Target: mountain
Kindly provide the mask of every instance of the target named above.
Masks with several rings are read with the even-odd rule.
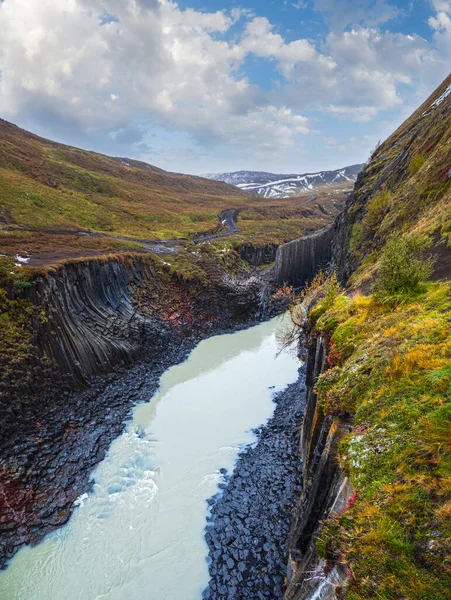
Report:
[[[231,186],[204,178],[168,172],[140,161],[106,156],[46,140],[0,119],[0,224],[12,226],[81,229],[86,228],[101,231],[113,231],[117,233],[147,236],[151,233],[158,236],[158,230],[177,229],[174,225],[174,213],[190,212],[193,208],[201,210],[202,205],[224,208],[246,198],[246,194]],[[181,217],[181,233],[187,232]]]
[[[304,600],[315,597],[365,599],[449,600],[451,585],[451,494],[451,74],[426,102],[372,154],[335,226],[334,261],[337,277],[325,284],[324,297],[312,308],[308,324],[303,329],[309,337],[307,403],[301,434],[301,458],[305,473],[304,494],[297,507],[290,540],[292,574],[285,600]],[[318,280],[302,298],[318,297]],[[347,289],[341,288],[337,281],[347,284]]]
[[[266,172],[250,171],[242,171],[218,174],[208,174],[204,177],[217,181],[221,181],[265,198],[284,198],[290,196],[300,195],[304,193],[317,191],[326,187],[334,189],[345,185],[352,187],[363,167],[362,163],[333,171],[322,171],[317,173],[295,174],[275,174]]]
[[[361,175],[338,223],[338,237],[336,241],[337,265],[341,277],[348,279],[352,274],[353,281],[368,279],[374,274],[376,257],[391,236],[418,233],[428,237],[433,252],[437,258],[435,270],[450,276],[451,246],[451,74],[440,87],[382,144],[374,152]]]

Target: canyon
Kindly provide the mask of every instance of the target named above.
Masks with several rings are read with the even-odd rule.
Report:
[[[135,237],[128,223],[111,224],[111,237],[93,237],[96,256],[76,258],[41,269],[6,265],[2,272],[2,312],[4,320],[1,392],[0,559],[6,570],[0,576],[4,598],[63,598],[72,561],[81,561],[89,524],[107,523],[106,545],[116,543],[106,515],[100,516],[99,498],[110,506],[117,528],[129,526],[125,575],[101,545],[93,554],[104,553],[112,588],[95,587],[104,574],[95,574],[90,594],[109,593],[111,598],[142,597],[143,590],[155,584],[153,599],[203,597],[218,600],[248,599],[325,600],[405,597],[415,581],[412,598],[446,598],[447,582],[446,489],[446,441],[415,456],[414,448],[426,448],[422,427],[442,440],[430,413],[447,408],[449,390],[447,334],[450,250],[448,232],[451,155],[449,77],[400,129],[373,153],[341,212],[329,210],[327,220],[312,214],[311,225],[286,241],[284,236],[260,243],[245,235],[239,244],[233,239],[242,223],[238,212],[228,225],[231,242],[217,229],[217,214],[246,201],[241,192],[212,187],[213,207],[202,205],[212,225],[208,231],[182,226],[179,251],[160,255],[130,246],[112,236]],[[392,235],[402,237],[418,231],[429,239],[425,247],[438,259],[424,287],[397,305],[373,294],[384,250]],[[337,273],[336,288],[326,279],[295,336],[295,354],[277,353],[275,316],[285,313],[295,297],[293,288],[308,294],[309,284],[320,270]],[[164,522],[172,523],[171,544],[151,546],[155,522],[154,485],[160,476],[165,507],[175,499],[197,498],[193,510],[177,504]],[[402,544],[377,526],[405,518],[406,508],[400,509],[410,485],[418,492],[418,472],[431,490],[428,498],[407,506],[416,528]],[[423,403],[417,416],[405,408],[378,414],[375,408],[393,393],[392,405],[415,393],[407,385],[430,375],[438,396],[426,402],[426,387],[418,392]],[[405,375],[395,348],[402,344],[406,355],[418,344],[432,357],[432,342],[444,345],[436,362],[420,364],[419,347],[402,392],[390,389]],[[27,227],[9,211],[4,235],[17,253],[27,238]],[[381,475],[384,457],[401,440],[409,450],[409,457]],[[210,461],[198,476],[205,483],[201,493],[188,475],[207,456]],[[147,486],[131,512],[128,494],[145,482]],[[82,576],[89,567],[72,573],[75,595],[83,592]],[[184,199],[189,203],[200,186],[217,185],[196,180]],[[132,481],[115,487],[118,465]],[[143,165],[127,175],[142,186]],[[79,222],[72,222],[69,238],[78,245]],[[379,391],[380,379],[386,384],[374,403],[358,404]],[[82,165],[93,158],[64,149]],[[165,464],[174,466],[177,477],[165,479]],[[133,437],[131,454],[122,455],[121,446]],[[117,498],[123,512],[111,507],[108,495]],[[63,234],[43,232],[47,244]],[[195,531],[178,547],[183,530]],[[54,162],[39,181],[53,177]],[[186,183],[170,173],[175,188]],[[68,561],[51,580],[63,556]],[[181,381],[180,397],[170,395]],[[398,437],[386,439],[391,426]],[[151,171],[162,186],[162,173]]]

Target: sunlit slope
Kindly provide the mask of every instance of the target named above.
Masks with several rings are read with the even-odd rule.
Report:
[[[256,198],[231,185],[199,177],[168,172],[142,162],[123,158],[114,158],[52,142],[25,131],[0,119],[0,245],[4,254],[42,255],[44,261],[91,255],[112,251],[141,249],[135,241],[79,236],[80,231],[98,232],[111,236],[128,236],[139,240],[184,238],[218,228],[218,213],[229,208],[240,209],[239,223],[240,233],[231,239],[261,244],[286,242],[332,222],[343,206],[345,197],[342,192],[320,194],[312,201],[309,194],[301,198],[269,199]]]
[[[217,211],[244,201],[247,195],[231,186],[197,177],[167,172],[144,163],[127,159],[113,158],[59,144],[40,138],[4,121],[0,121],[0,221],[3,226],[44,229],[84,229],[145,237],[153,236],[158,237],[182,236],[217,223]]]
[[[346,600],[368,600],[372,599],[449,600],[451,585],[451,179],[451,75],[434,93],[373,155],[361,176],[340,220],[335,249],[337,268],[350,289],[343,293],[332,280],[324,300],[315,307],[310,315],[316,334],[324,337],[329,347],[329,367],[315,384],[322,410],[336,418],[353,415],[354,430],[340,443],[339,464],[350,479],[354,493],[346,509],[325,521],[316,546],[321,557],[349,565]]]
[[[348,203],[342,221],[345,225],[337,242],[337,252],[340,257],[340,268],[347,277],[356,271],[354,279],[370,280],[377,269],[381,249],[391,235],[412,232],[429,237],[433,252],[437,257],[436,274],[449,276],[451,272],[451,74],[423,105],[391,136],[374,152],[366,168],[358,179],[352,200]]]

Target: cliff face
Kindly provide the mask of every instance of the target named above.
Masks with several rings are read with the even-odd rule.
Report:
[[[301,430],[300,455],[304,468],[303,494],[295,510],[290,539],[287,600],[336,600],[344,598],[448,598],[450,573],[444,557],[449,553],[449,527],[446,523],[444,493],[449,494],[449,427],[450,387],[440,377],[449,367],[449,303],[451,267],[450,221],[451,210],[451,75],[433,94],[372,156],[337,222],[332,239],[334,267],[341,282],[353,290],[353,294],[339,294],[329,307],[320,309],[321,317],[311,315],[307,372],[308,382],[307,406]],[[371,296],[372,284],[378,277],[384,247],[392,237],[414,236],[437,260],[431,280],[404,294],[401,300]],[[434,387],[434,377],[442,382]]]
[[[352,491],[349,480],[340,469],[337,458],[339,444],[345,435],[351,431],[352,421],[351,417],[325,415],[318,402],[314,387],[319,376],[327,367],[326,347],[321,336],[315,336],[310,339],[307,367],[307,392],[305,413],[301,430],[300,455],[303,465],[303,493],[296,508],[289,540],[288,586],[285,596],[286,600],[303,600],[315,598],[335,600],[345,590],[348,570],[346,566],[338,565],[330,566],[326,560],[318,556],[316,545],[321,521],[332,514],[337,514],[344,510],[351,499]]]
[[[252,266],[270,265],[275,260],[278,248],[279,247],[275,244],[270,243],[263,246],[257,247],[251,244],[242,244],[240,248],[240,257]]]
[[[359,175],[353,193],[349,196],[343,212],[337,219],[333,245],[334,264],[340,280],[347,281],[354,275],[352,283],[370,281],[381,250],[392,234],[400,235],[411,232],[430,237],[432,244],[432,252],[437,258],[435,277],[450,276],[451,248],[449,243],[451,165],[451,74],[424,103],[382,144],[374,152],[364,169]]]
[[[143,259],[124,261],[119,260],[82,262],[69,264],[48,276],[37,280],[30,293],[33,304],[39,306],[48,317],[39,327],[38,344],[43,355],[79,381],[89,381],[92,377],[109,373],[119,366],[131,366],[145,351],[148,359],[173,337],[201,336],[215,330],[232,326],[243,321],[255,319],[259,306],[260,284],[257,279],[236,278],[219,273],[206,285],[202,285],[202,293],[197,293],[200,283],[193,281],[187,283],[166,274],[157,265]]]
[[[147,349],[147,357],[156,352],[172,337],[202,337],[213,331],[233,327],[240,323],[255,320],[259,311],[263,284],[256,278],[245,274],[232,275],[221,269],[220,264],[208,265],[216,270],[210,274],[208,282],[192,277],[186,280],[176,274],[171,274],[161,261],[157,262],[145,257],[120,257],[116,259],[71,263],[36,279],[26,296],[46,316],[37,326],[37,345],[41,355],[78,381],[86,382],[99,375],[107,374],[119,366],[129,366],[142,356],[143,350]]]
[[[275,267],[275,278],[278,285],[287,284],[297,288],[302,286],[315,275],[319,268],[326,265],[330,262],[332,255],[332,242],[334,235],[334,225],[332,224],[316,232],[283,245],[277,249]]]
[[[132,364],[143,345],[148,343],[151,348],[157,347],[169,334],[169,326],[161,319],[148,317],[138,310],[133,297],[133,285],[139,285],[144,278],[156,278],[151,266],[138,263],[132,267],[111,261],[103,264],[99,262],[69,264],[48,277],[37,281],[30,294],[33,304],[40,306],[50,318],[40,326],[38,341],[42,353],[59,366],[63,371],[71,374],[78,380],[88,380],[94,376],[109,373],[119,364],[126,366]]]

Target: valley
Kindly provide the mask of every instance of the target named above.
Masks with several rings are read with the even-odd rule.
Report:
[[[329,188],[283,198],[252,195],[227,183],[167,172],[138,161],[106,156],[50,142],[0,120],[0,443],[2,459],[0,473],[0,592],[6,600],[54,600],[85,597],[209,600],[372,600],[448,600],[450,585],[450,430],[451,101],[449,76],[423,105],[373,152],[350,193]]]
[[[97,256],[124,251],[139,252],[148,250],[145,243],[179,239],[191,242],[210,234],[214,238],[225,230],[217,215],[226,210],[237,210],[240,231],[233,231],[230,240],[238,245],[244,241],[257,245],[269,243],[280,244],[332,222],[344,205],[345,195],[342,191],[324,193],[311,202],[311,195],[268,202],[254,197],[232,186],[199,177],[170,173],[142,162],[110,157],[54,143],[27,132],[5,121],[0,120],[0,241],[4,253],[29,257],[40,265],[70,258]]]

